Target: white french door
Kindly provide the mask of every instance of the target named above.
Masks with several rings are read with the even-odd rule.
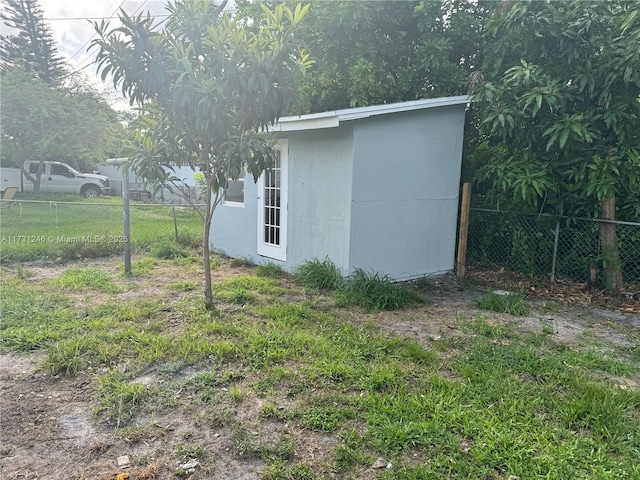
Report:
[[[288,143],[287,139],[282,139],[277,142],[275,161],[272,169],[265,170],[258,180],[257,186],[258,194],[258,235],[257,254],[279,260],[286,261],[287,221],[287,191]]]

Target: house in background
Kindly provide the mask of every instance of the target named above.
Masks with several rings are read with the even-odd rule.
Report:
[[[465,95],[398,103],[282,118],[272,129],[278,135],[278,161],[272,170],[264,172],[256,184],[250,175],[230,185],[213,218],[211,233],[211,249],[230,256],[246,258],[257,264],[273,262],[290,271],[307,260],[329,258],[347,275],[357,268],[387,274],[395,280],[405,280],[451,271],[454,263],[465,109],[469,99]]]

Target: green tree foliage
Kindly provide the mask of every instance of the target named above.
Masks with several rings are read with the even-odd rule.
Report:
[[[50,29],[43,20],[43,15],[37,0],[7,0],[1,18],[10,34],[0,36],[2,105],[2,116],[0,120],[0,137],[2,141],[2,163],[21,167],[25,160],[64,160],[82,170],[103,159],[110,153],[121,149],[122,126],[117,115],[97,92],[86,87],[86,79],[65,72],[62,58],[58,56]],[[31,177],[36,192],[39,188],[39,177]]]
[[[479,172],[479,179],[489,185],[490,192],[503,198],[503,204],[572,215],[601,215],[609,220],[615,217],[615,197],[625,198],[627,207],[637,198],[640,183],[640,53],[638,3],[620,0],[562,1],[517,1],[503,2],[504,11],[487,22],[486,40],[488,47],[483,68],[485,80],[476,87],[474,98],[484,134],[507,147],[486,146],[478,151],[486,160]],[[620,284],[615,234],[610,225],[604,224],[601,233],[606,287],[617,288]]]
[[[1,57],[0,66],[2,70],[12,67],[21,67],[35,78],[39,79],[49,85],[58,85],[65,76],[64,62],[57,52],[50,29],[43,19],[42,11],[39,6],[38,0],[5,0],[5,10],[0,17],[8,28],[16,30],[16,34],[0,36],[0,53]]]
[[[487,21],[500,5],[496,2],[488,0],[469,1],[465,0],[424,0],[416,7],[415,16],[417,18],[420,35],[417,52],[417,64],[425,90],[425,97],[427,92],[432,96],[458,95],[467,94],[471,80],[470,75],[482,65],[485,46],[482,35]]]
[[[51,87],[41,80],[35,78],[20,68],[12,68],[5,71],[0,79],[2,94],[2,116],[0,120],[0,136],[2,143],[2,152],[3,164],[21,166],[25,160],[60,160],[65,161],[83,170],[91,163],[96,163],[106,158],[112,152],[121,150],[123,129],[116,112],[111,109],[97,92],[87,88],[79,81],[66,87]],[[39,181],[34,178],[36,191],[39,187]]]
[[[248,21],[221,13],[223,6],[200,0],[181,0],[169,4],[167,8],[171,16],[161,30],[155,29],[150,15],[131,17],[121,12],[122,27],[112,29],[104,22],[95,25],[99,37],[91,44],[97,51],[97,65],[103,79],[112,76],[114,84],[131,103],[144,104],[146,123],[138,134],[136,144],[132,145],[133,168],[149,180],[164,180],[162,165],[186,165],[200,169],[204,176],[205,190],[204,235],[205,307],[213,309],[209,248],[211,219],[229,179],[238,179],[245,169],[256,178],[274,162],[273,139],[263,132],[290,109],[300,96],[301,81],[310,62],[307,55],[299,48],[294,35],[308,8],[298,5],[293,9],[280,5],[271,10],[264,8],[261,16]]]
[[[299,113],[317,112],[345,108],[462,94],[466,93],[469,73],[480,63],[481,41],[480,35],[485,19],[495,6],[495,2],[455,0],[395,1],[345,1],[317,0],[312,2],[308,15],[296,36],[310,53],[315,62],[303,84],[309,100]],[[250,16],[260,6],[252,0],[237,1],[240,12]],[[280,3],[275,0],[269,0],[268,4]]]

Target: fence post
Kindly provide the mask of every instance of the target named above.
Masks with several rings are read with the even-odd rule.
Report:
[[[116,159],[107,159],[107,163],[111,165],[115,165],[122,169],[122,184],[123,214],[124,253],[124,259],[125,275],[130,277],[132,273],[131,266],[131,246],[130,223],[129,184],[129,173],[127,164],[128,160],[127,158],[118,158]]]
[[[555,231],[554,244],[552,260],[551,273],[551,282],[555,282],[555,276],[557,257],[557,253],[559,240],[560,222],[559,218],[556,223]]]
[[[174,230],[175,234],[175,239],[176,243],[179,243],[179,238],[178,231],[176,214],[175,207],[174,205],[171,206],[173,215]]]
[[[470,198],[470,182],[464,182],[463,187],[460,214],[460,220],[457,257],[456,273],[458,278],[464,278],[465,274],[465,270],[467,247],[468,230],[469,222]]]
[[[130,224],[130,208],[129,195],[128,172],[128,165],[123,165],[123,184],[122,188],[123,210],[123,222],[124,244],[124,257],[125,275],[131,276],[132,272],[131,267],[131,247]]]

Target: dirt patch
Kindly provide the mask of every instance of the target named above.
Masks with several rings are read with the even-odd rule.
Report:
[[[482,310],[474,306],[478,299],[487,291],[487,287],[467,287],[463,290],[451,283],[428,293],[432,304],[423,307],[381,314],[379,318],[382,325],[398,334],[416,339],[422,343],[427,344],[443,336],[464,335],[459,327],[465,321],[479,316],[490,318],[495,324],[510,325],[521,331],[532,333],[548,333],[555,341],[568,344],[580,344],[589,336],[620,347],[629,348],[636,346],[640,340],[640,316],[634,313],[610,310],[586,303],[569,305],[551,297],[543,299],[537,296],[527,302],[531,307],[528,315],[518,317]]]
[[[495,269],[473,266],[467,267],[468,275],[474,282],[493,288],[504,288],[508,290],[525,292],[528,298],[553,299],[567,305],[574,306],[586,306],[590,308],[596,308],[633,314],[640,315],[640,284],[627,284],[623,290],[613,293],[595,288],[591,288],[585,283],[564,279],[558,279],[551,283],[548,278],[538,277],[531,277],[515,272],[508,271],[503,268]]]
[[[93,389],[93,380],[90,375],[82,374],[72,378],[52,376],[36,368],[36,364],[30,359],[11,353],[0,356],[0,364],[10,366],[3,369],[0,378],[0,388],[2,395],[0,414],[2,421],[2,457],[0,461],[0,472],[4,478],[59,478],[63,477],[82,478],[84,467],[76,467],[85,464],[86,457],[90,452],[90,443],[108,436],[109,432],[101,429],[93,424],[91,417],[90,401]]]
[[[211,411],[203,409],[193,398],[175,397],[176,407],[158,417],[142,413],[126,432],[96,421],[93,401],[98,378],[94,371],[83,371],[74,376],[52,376],[42,366],[47,359],[42,354],[0,353],[0,417],[1,421],[0,478],[9,480],[38,479],[117,479],[120,473],[129,473],[129,479],[199,478],[248,480],[260,478],[264,465],[254,450],[260,445],[272,448],[284,439],[291,438],[296,446],[290,461],[307,461],[330,469],[329,464],[338,441],[335,435],[302,430],[286,422],[260,419],[260,412],[265,400],[253,395],[235,402],[227,401],[218,405],[220,412],[230,415],[232,421],[218,425],[210,419]],[[475,304],[489,286],[457,283],[453,277],[442,277],[425,286],[423,291],[431,300],[430,304],[393,312],[369,314],[346,310],[345,316],[353,312],[354,321],[373,321],[394,334],[412,338],[428,347],[442,338],[465,335],[464,322],[482,315],[494,324],[511,325],[520,331],[546,333],[559,343],[578,344],[592,338],[617,346],[633,348],[638,345],[640,326],[635,304],[627,301],[617,310],[607,309],[573,293],[571,302],[559,295],[530,293],[531,313],[523,318],[478,310]],[[201,267],[196,264],[178,266],[165,264],[138,278],[131,287],[121,276],[120,258],[72,263],[100,268],[116,277],[125,290],[118,295],[126,301],[169,303],[177,298],[202,300],[195,292],[181,292],[169,287],[173,282],[186,281],[201,285]],[[28,281],[36,283],[54,279],[68,265],[51,264],[24,265]],[[221,261],[225,267],[214,270],[214,281],[253,271],[249,267],[230,268],[227,261]],[[104,301],[99,294],[69,293],[78,309]],[[158,385],[164,380],[163,373],[153,369],[142,373],[133,381],[144,385]],[[183,469],[189,459],[183,451],[200,446],[206,454],[198,458],[198,466],[193,472]],[[185,381],[203,371],[186,366],[173,374]],[[620,379],[620,384],[637,389],[638,379]],[[284,275],[282,285],[292,290],[298,288]],[[358,478],[374,478],[376,473],[367,468]],[[170,328],[173,312],[166,311]],[[250,388],[244,384],[240,380],[238,388]],[[285,404],[277,407],[288,409],[294,406]]]
[[[88,374],[80,374],[74,377],[53,377],[36,369],[33,360],[14,353],[0,355],[2,400],[0,410],[2,421],[2,448],[0,452],[0,479],[99,479],[116,478],[118,474],[128,472],[131,479],[144,478],[151,470],[154,475],[147,478],[178,478],[173,475],[187,460],[175,454],[178,445],[202,445],[217,452],[215,457],[200,461],[198,478],[225,479],[257,479],[262,465],[258,458],[236,459],[230,432],[217,432],[196,426],[202,421],[197,411],[176,409],[175,413],[153,419],[140,418],[138,425],[146,430],[143,441],[128,438],[110,427],[96,423],[92,408],[94,377]],[[118,467],[118,458],[127,456],[130,463],[125,467]]]

